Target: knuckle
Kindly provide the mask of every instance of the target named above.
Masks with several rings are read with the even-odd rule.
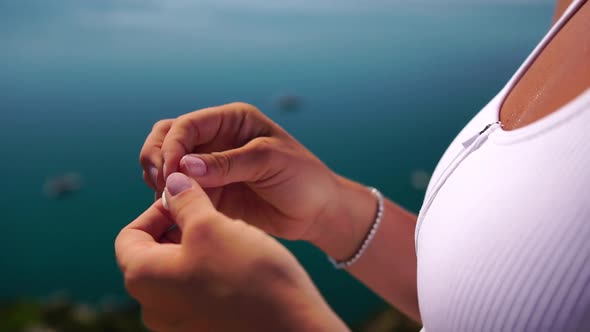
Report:
[[[140,151],[139,160],[141,165],[145,167],[148,167],[151,162],[151,154],[146,149],[142,149],[141,153]]]
[[[156,131],[165,130],[166,128],[170,126],[170,125],[173,121],[173,119],[163,119],[154,123],[153,128],[152,126],[152,131]]]
[[[260,154],[267,154],[272,152],[276,150],[278,146],[279,145],[277,141],[272,139],[269,137],[260,137],[253,141],[253,152]]]
[[[242,102],[234,102],[230,104],[231,108],[236,110],[239,111],[248,112],[252,112],[256,113],[257,112],[261,112],[256,107],[248,103]]]
[[[191,122],[192,117],[192,113],[187,113],[182,115],[181,115],[175,119],[173,124],[174,126],[183,125]]]
[[[154,155],[154,148],[152,143],[151,145],[151,142],[146,141],[139,154],[139,160],[141,165],[145,167],[147,167],[152,164],[151,163],[152,156]]]
[[[260,137],[254,141],[252,148],[252,153],[257,157],[257,162],[264,163],[272,162],[275,163],[286,157],[281,152],[282,150],[280,141],[273,139],[269,137]]]
[[[139,158],[140,164],[144,167],[148,167],[152,165],[152,161],[155,157],[155,155],[161,146],[161,142],[158,142],[154,137],[160,137],[169,130],[173,121],[172,119],[166,119],[158,121],[153,125],[152,132],[148,137],[144,143],[139,154]],[[158,133],[155,135],[153,134]]]
[[[194,127],[196,127],[195,124],[196,119],[198,119],[197,114],[198,111],[194,111],[196,112],[187,113],[180,116],[175,119],[172,125],[173,127],[177,129],[188,130],[193,130]]]
[[[210,154],[213,156],[213,163],[214,167],[218,170],[219,174],[221,177],[225,177],[229,176],[233,167],[233,160],[231,156],[225,153],[219,152],[214,152]]]
[[[197,127],[193,125],[193,121],[190,112],[189,114],[185,114],[175,119],[172,125],[169,137],[165,142],[169,144],[171,143],[184,148],[188,152],[195,142],[200,140],[200,134]]]
[[[233,114],[239,114],[242,119],[250,118],[254,120],[259,121],[264,118],[263,112],[259,110],[256,106],[243,102],[234,102],[229,105],[232,112],[236,112]]]

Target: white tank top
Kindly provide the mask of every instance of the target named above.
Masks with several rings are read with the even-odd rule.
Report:
[[[500,107],[506,96],[544,47],[586,0],[575,0],[497,96],[472,119],[451,144],[435,169],[420,212],[416,229],[416,245],[418,268],[418,294],[420,311],[425,331],[590,331],[590,88],[557,111],[527,126],[511,131],[504,131],[498,124]]]

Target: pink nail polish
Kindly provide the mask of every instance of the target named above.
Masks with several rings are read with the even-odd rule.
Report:
[[[181,173],[173,173],[167,178],[166,183],[166,189],[170,195],[174,196],[192,187],[192,183],[190,179],[185,175]]]
[[[204,161],[200,158],[191,155],[187,155],[182,158],[181,162],[183,163],[186,168],[189,175],[194,176],[202,176],[206,174],[207,170],[207,166]]]
[[[154,186],[157,186],[158,173],[158,169],[154,166],[150,166],[148,171],[149,175],[151,181]]]

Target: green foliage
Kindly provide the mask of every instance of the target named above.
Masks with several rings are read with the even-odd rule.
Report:
[[[354,331],[361,332],[416,332],[422,329],[420,325],[393,308],[389,308],[374,315],[358,326],[353,329]]]
[[[0,305],[0,331],[15,332],[102,332],[106,331],[113,332],[146,332],[147,330],[141,323],[139,306],[135,302],[121,303],[98,309],[87,304],[75,303],[62,297],[43,301],[24,299]],[[421,329],[419,325],[394,309],[386,309],[376,314],[352,330],[360,332],[416,332]]]
[[[138,306],[132,303],[118,306],[115,310],[99,310],[89,305],[70,302],[64,299],[57,301],[49,301],[45,303],[31,300],[21,300],[0,306],[0,331],[20,332],[47,331],[72,332],[100,332],[109,331],[116,332],[120,331],[131,332],[139,331],[143,332],[147,331],[142,325]]]
[[[22,331],[26,326],[37,325],[42,321],[41,313],[41,308],[39,304],[33,301],[27,300],[21,300],[9,305],[4,305],[0,306],[0,331]]]

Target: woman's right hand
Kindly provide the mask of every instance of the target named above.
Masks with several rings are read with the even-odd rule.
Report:
[[[340,178],[307,149],[284,130],[253,106],[243,103],[233,103],[226,105],[199,110],[181,116],[175,119],[163,120],[156,123],[146,140],[140,155],[140,161],[144,171],[144,179],[159,195],[163,191],[166,177],[176,171],[180,171],[194,178],[207,192],[218,210],[231,218],[244,220],[271,234],[287,239],[315,241],[326,230],[322,224],[339,205]]]

